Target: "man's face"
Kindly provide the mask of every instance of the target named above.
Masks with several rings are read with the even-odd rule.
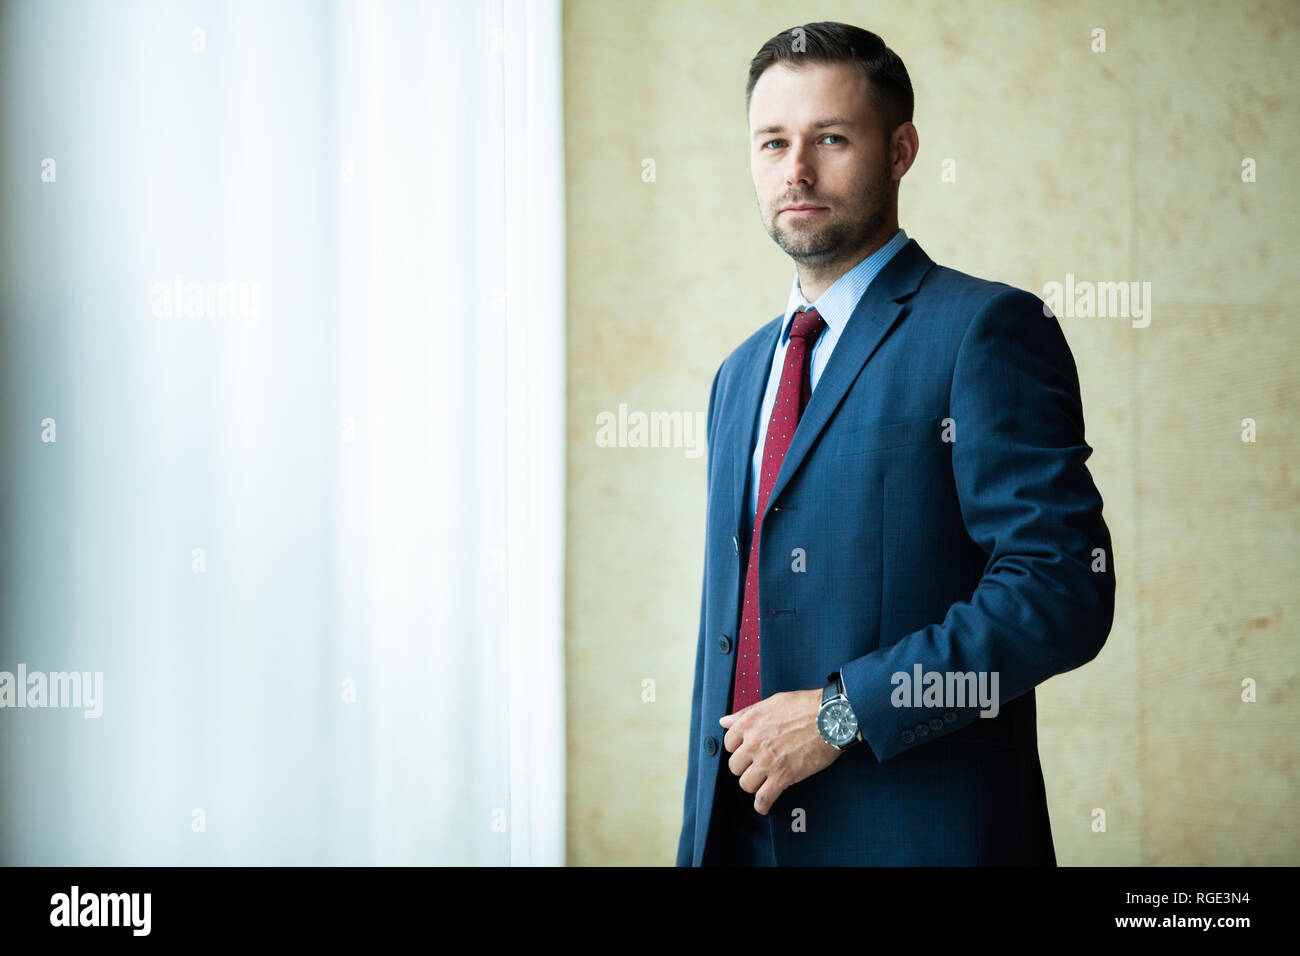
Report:
[[[756,83],[750,101],[751,167],[761,218],[771,238],[797,262],[808,266],[831,265],[854,255],[880,233],[892,215],[896,215],[890,152],[879,117],[868,95],[867,79],[857,67],[849,63],[811,64],[795,70],[780,63],[768,68]],[[805,204],[819,208],[811,212],[789,211],[786,207]]]

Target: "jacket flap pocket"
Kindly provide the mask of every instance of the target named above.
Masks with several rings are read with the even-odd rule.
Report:
[[[859,454],[891,448],[940,441],[941,437],[940,419],[937,415],[898,422],[874,425],[845,432],[840,435],[837,442],[838,454],[842,456]]]

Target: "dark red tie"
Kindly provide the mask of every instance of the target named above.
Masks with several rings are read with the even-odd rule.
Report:
[[[812,347],[825,324],[814,308],[794,314],[780,384],[766,433],[755,518],[745,580],[744,601],[734,684],[733,713],[761,699],[759,640],[760,626],[758,583],[760,542],[762,517],[783,462],[811,393],[809,358]]]

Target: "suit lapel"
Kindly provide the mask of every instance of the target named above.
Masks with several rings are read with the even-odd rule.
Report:
[[[858,374],[905,309],[905,301],[918,289],[922,279],[934,264],[915,240],[909,240],[873,280],[857,305],[841,336],[800,420],[768,501],[768,508],[776,501],[818,436],[827,424]],[[762,375],[757,394],[760,402],[766,381],[766,375]]]
[[[774,320],[772,333],[766,338],[766,347],[754,349],[752,358],[743,374],[743,382],[738,413],[731,421],[726,447],[731,451],[734,466],[732,527],[740,534],[747,498],[745,494],[756,436],[755,429],[767,383],[772,360],[782,328],[783,313]],[[756,427],[767,427],[765,422]]]

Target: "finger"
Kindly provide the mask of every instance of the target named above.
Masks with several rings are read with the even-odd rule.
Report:
[[[744,737],[742,732],[737,728],[732,727],[724,737],[723,746],[729,752],[735,753],[740,748],[743,743]]]
[[[757,701],[735,711],[720,718],[720,723],[725,727],[730,727],[738,720],[752,709],[762,703],[762,701]]]
[[[767,776],[766,771],[759,768],[757,764],[751,764],[740,777],[739,784],[743,790],[749,793],[756,793],[763,784]]]
[[[767,777],[755,796],[755,810],[762,815],[767,815],[778,798],[785,788],[772,777]]]
[[[733,774],[737,776],[741,776],[753,762],[752,756],[747,749],[742,749],[732,755],[728,762],[728,767]]]

